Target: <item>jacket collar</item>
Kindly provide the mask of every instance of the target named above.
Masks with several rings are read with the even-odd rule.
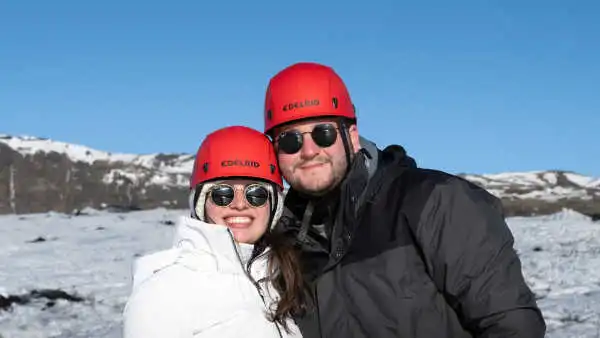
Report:
[[[372,178],[377,170],[379,158],[379,150],[375,143],[361,136],[359,140],[361,147],[367,156],[366,156],[365,160],[369,178]]]
[[[207,254],[213,257],[218,271],[225,272],[239,272],[240,268],[244,269],[251,256],[254,245],[235,242],[233,235],[227,226],[216,224],[209,224],[195,219],[188,216],[182,216],[178,221],[173,242],[173,246],[193,253]]]

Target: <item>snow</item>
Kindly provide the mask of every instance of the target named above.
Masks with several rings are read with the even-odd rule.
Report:
[[[83,296],[87,299],[85,303],[73,303],[63,302],[43,311],[43,303],[14,307],[13,313],[0,311],[0,332],[3,338],[20,337],[120,337],[120,315],[130,289],[130,268],[135,255],[169,246],[173,228],[160,222],[175,220],[183,211],[157,209],[126,214],[92,211],[90,215],[72,216],[54,213],[17,216],[13,215],[0,216],[0,286],[9,294],[23,294],[33,289],[56,288]],[[46,238],[45,242],[29,243],[40,236]],[[85,209],[83,213],[90,213],[90,209]]]
[[[131,287],[131,265],[136,256],[170,246],[173,231],[172,222],[186,211],[159,209],[127,213],[112,213],[84,208],[83,215],[74,216],[57,213],[0,216],[0,296],[23,294],[35,289],[60,289],[86,298],[82,304],[59,300],[52,308],[40,300],[27,305],[14,305],[11,311],[0,311],[0,334],[3,338],[26,337],[57,337],[116,338],[121,337],[121,314]],[[540,298],[539,302],[548,324],[548,338],[597,337],[600,330],[600,237],[600,223],[594,223],[588,217],[569,210],[560,213],[546,216],[509,218],[508,223],[514,234],[516,247],[522,259],[524,272],[528,282]],[[42,236],[46,241],[31,242]]]
[[[8,146],[24,155],[33,155],[38,152],[48,153],[55,152],[65,154],[74,161],[79,161],[91,164],[95,161],[119,161],[132,162],[136,157],[135,155],[121,154],[113,154],[93,149],[80,145],[72,144],[38,137],[26,136],[4,138],[1,141],[7,144]]]
[[[113,183],[117,183],[119,185],[123,185],[126,181],[130,181],[137,185],[138,183],[138,176],[134,173],[129,172],[119,169],[112,169],[104,175],[102,181],[107,184]]]
[[[179,174],[174,177],[166,175],[154,175],[148,183],[155,185],[161,185],[184,186],[188,186],[189,182],[189,174]]]
[[[559,200],[564,199],[577,198],[585,200],[593,198],[584,190],[557,186],[553,187],[549,187],[541,190],[534,190],[530,192],[526,193],[516,194],[508,194],[504,192],[497,192],[502,196],[511,196],[515,197],[517,196],[522,199],[537,199],[551,202],[555,202]]]
[[[158,168],[167,173],[175,173],[188,174],[192,172],[194,156],[187,154],[178,154],[178,158],[175,159],[173,165],[167,165],[162,162],[158,162],[156,157],[161,154],[149,154],[143,155],[120,153],[113,153],[94,149],[85,146],[57,141],[25,135],[17,137],[13,136],[3,135],[0,139],[0,141],[23,155],[33,155],[39,152],[46,153],[55,152],[66,155],[73,161],[78,161],[91,164],[97,161],[129,163],[150,169],[154,169]]]
[[[491,193],[500,198],[525,199],[534,199],[555,202],[562,199],[578,199],[589,200],[596,196],[600,196],[600,178],[595,178],[568,172],[546,171],[532,171],[530,172],[512,172],[496,174],[472,175],[464,175],[466,179],[483,187]],[[568,182],[564,182],[565,178]]]
[[[593,188],[591,187],[597,186],[599,181],[591,177],[589,177],[577,174],[571,173],[565,173],[565,176],[572,182],[583,187],[588,187]]]
[[[548,173],[544,173],[542,177],[543,177],[544,180],[553,185],[556,185],[558,181],[558,179],[556,173],[550,172]]]
[[[509,172],[496,174],[466,175],[467,179],[476,183],[484,184],[490,186],[503,186],[512,185],[532,187],[541,186],[554,186],[558,184],[558,173],[554,171],[533,171],[529,172]],[[598,187],[600,183],[600,178],[595,178],[574,173],[564,172],[563,175],[574,184],[584,188],[591,188]]]
[[[544,185],[548,183],[542,179],[538,176],[543,172],[533,171],[532,172],[514,173],[505,173],[486,175],[487,178],[493,181],[515,184],[522,185]]]

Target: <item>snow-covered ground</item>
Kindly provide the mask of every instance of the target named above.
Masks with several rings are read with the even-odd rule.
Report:
[[[171,243],[173,223],[185,211],[157,209],[153,210],[118,214],[91,210],[89,215],[72,216],[54,213],[30,215],[0,215],[0,304],[11,295],[29,295],[33,290],[60,289],[71,295],[84,298],[82,302],[62,300],[52,302],[45,298],[38,298],[25,305],[13,305],[9,311],[0,311],[0,338],[71,337],[91,338],[104,337],[114,338],[121,337],[121,313],[130,290],[130,267],[137,255],[167,247]],[[539,301],[548,324],[548,338],[600,337],[600,225],[579,214],[567,211],[555,215],[532,218],[510,218],[508,222],[515,235],[517,248],[523,260],[526,278],[537,294],[542,297]]]

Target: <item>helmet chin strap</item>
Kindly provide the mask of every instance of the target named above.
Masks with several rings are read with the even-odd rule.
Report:
[[[343,118],[339,119],[338,124],[340,131],[342,142],[344,146],[346,157],[346,171],[345,176],[347,175],[350,169],[351,165],[351,160],[353,152],[350,144],[350,140],[349,127],[346,122],[347,121]]]

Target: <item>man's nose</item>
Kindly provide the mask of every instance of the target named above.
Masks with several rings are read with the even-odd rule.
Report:
[[[320,147],[317,145],[315,143],[310,135],[305,134],[304,136],[303,134],[303,145],[301,149],[301,157],[304,159],[311,159],[318,155],[320,151]]]

